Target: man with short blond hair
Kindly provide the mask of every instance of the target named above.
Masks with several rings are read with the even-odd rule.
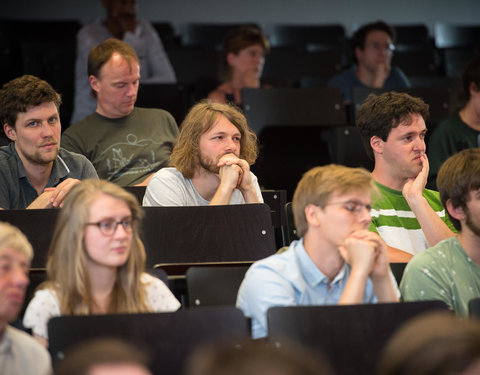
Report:
[[[311,169],[301,179],[295,191],[292,203],[295,223],[300,240],[292,242],[286,251],[255,262],[247,272],[239,290],[236,304],[252,322],[252,336],[256,338],[265,337],[267,333],[267,309],[275,306],[355,304],[398,301],[398,289],[394,280],[390,273],[385,244],[378,234],[367,230],[371,220],[370,214],[373,180],[369,172],[361,168],[350,168],[338,165],[328,165]]]

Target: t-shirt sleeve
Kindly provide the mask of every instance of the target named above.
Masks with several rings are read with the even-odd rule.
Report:
[[[185,187],[180,182],[177,176],[173,174],[161,170],[156,173],[148,183],[143,200],[143,206],[186,206],[187,204],[185,194]]]
[[[60,312],[57,299],[51,291],[46,289],[36,291],[33,298],[28,305],[23,318],[23,325],[27,328],[31,328],[33,333],[44,338],[48,339],[48,331],[47,326],[49,319],[55,316],[59,316]]]
[[[84,179],[93,178],[98,179],[98,176],[96,171],[93,165],[89,160],[85,158],[82,173],[81,179],[83,180]]]
[[[179,309],[181,305],[180,303],[173,294],[163,281],[159,279],[146,274],[143,277],[143,279],[146,284],[147,300],[153,312],[171,312],[175,311]]]

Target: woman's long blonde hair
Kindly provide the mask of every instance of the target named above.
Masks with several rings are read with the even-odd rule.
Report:
[[[132,216],[132,239],[130,251],[127,261],[117,269],[117,277],[110,300],[109,313],[120,313],[145,312],[150,310],[146,298],[146,294],[140,279],[144,271],[146,256],[144,246],[138,234],[139,224],[143,214],[134,196],[115,184],[102,180],[83,180],[69,192],[58,218],[49,251],[47,266],[48,281],[40,287],[48,287],[55,290],[59,299],[60,310],[62,314],[70,314],[79,315],[92,313],[94,303],[91,291],[91,282],[87,265],[84,241],[85,227],[89,219],[89,212],[91,204],[103,194],[124,201],[130,209]]]

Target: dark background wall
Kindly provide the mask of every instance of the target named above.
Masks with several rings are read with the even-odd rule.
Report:
[[[139,0],[140,16],[151,21],[170,21],[179,31],[182,24],[189,22],[255,22],[263,26],[273,23],[342,23],[349,33],[359,24],[379,19],[392,23],[425,23],[432,32],[435,22],[444,22],[462,24],[474,24],[479,22],[480,1],[476,0],[382,0],[295,0],[168,0]],[[44,1],[22,0],[10,1],[4,0],[0,6],[0,18],[67,19],[77,19],[84,23],[104,14],[100,0],[48,0]]]

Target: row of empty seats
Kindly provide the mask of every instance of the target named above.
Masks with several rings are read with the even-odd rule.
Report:
[[[0,57],[2,61],[2,70],[0,74],[0,85],[23,74],[34,74],[46,80],[63,95],[63,104],[61,108],[61,116],[64,127],[68,125],[73,107],[74,66],[76,49],[76,34],[82,25],[76,20],[56,21],[0,20]],[[273,48],[266,60],[263,77],[267,81],[277,86],[323,86],[329,78],[351,64],[348,42],[343,25],[273,25],[265,30],[270,37]],[[393,64],[400,66],[413,81],[429,78],[432,83],[436,78],[456,76],[464,63],[472,57],[480,39],[479,26],[460,26],[438,23],[435,27],[434,42],[429,37],[428,30],[425,25],[397,25],[398,39],[398,48],[393,57]],[[239,24],[189,24],[184,26],[179,37],[169,23],[153,23],[162,38],[177,76],[178,82],[185,85],[194,85],[193,101],[204,97],[218,82],[222,59],[218,46],[225,33]]]

